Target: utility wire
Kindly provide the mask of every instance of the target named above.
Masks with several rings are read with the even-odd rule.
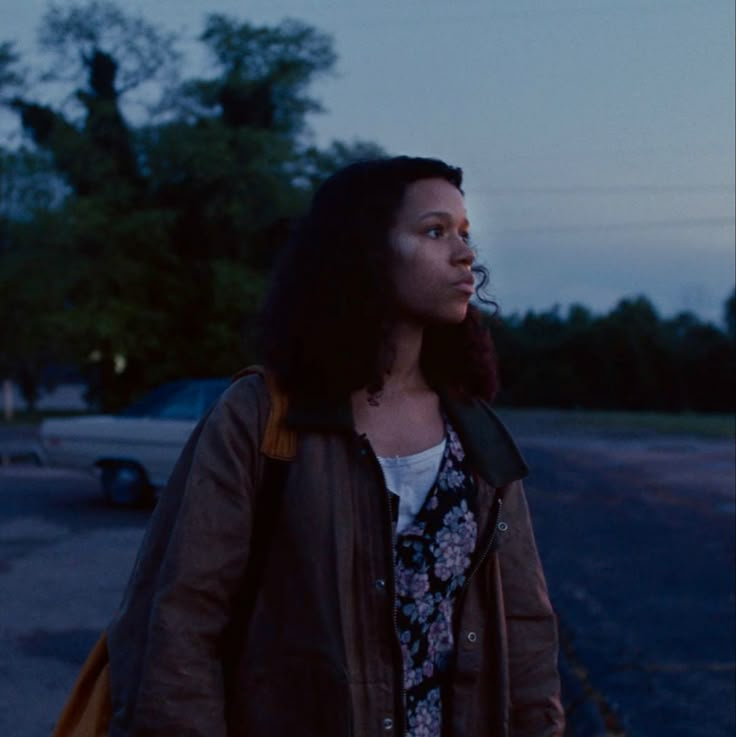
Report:
[[[655,229],[678,228],[725,227],[734,226],[734,217],[704,217],[702,218],[689,218],[655,221],[634,221],[615,223],[587,224],[539,225],[517,228],[500,228],[497,232],[501,235],[520,235],[538,233],[566,233],[598,231],[605,232],[620,230],[646,230]]]
[[[497,187],[479,188],[469,187],[468,192],[474,194],[483,194],[499,196],[514,195],[568,195],[572,194],[595,195],[618,195],[650,193],[655,194],[664,194],[721,193],[733,193],[734,186],[710,185],[599,185],[586,186],[574,185],[572,186],[525,187]]]

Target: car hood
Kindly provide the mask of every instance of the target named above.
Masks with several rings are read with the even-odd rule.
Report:
[[[41,435],[46,435],[50,433],[62,433],[67,430],[75,430],[88,429],[92,430],[100,425],[113,423],[119,420],[118,416],[107,414],[101,414],[99,415],[87,415],[78,417],[60,418],[53,418],[44,420],[41,425],[40,430]]]

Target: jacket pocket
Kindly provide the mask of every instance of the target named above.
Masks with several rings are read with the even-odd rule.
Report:
[[[328,662],[306,656],[279,656],[266,668],[249,671],[236,697],[228,734],[239,737],[273,737],[277,735],[292,737],[352,737],[352,712],[349,686],[344,673]]]

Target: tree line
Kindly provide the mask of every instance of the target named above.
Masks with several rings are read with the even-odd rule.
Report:
[[[736,289],[724,303],[724,329],[700,320],[690,312],[683,312],[671,318],[661,318],[650,301],[644,296],[623,299],[605,315],[594,315],[585,306],[573,305],[563,315],[559,308],[500,319],[487,316],[500,360],[501,384],[499,403],[515,406],[674,411],[711,411],[730,412],[736,410]]]
[[[259,357],[254,321],[276,253],[320,180],[350,161],[384,153],[374,143],[337,141],[319,148],[307,123],[322,107],[308,92],[314,80],[332,71],[337,61],[331,37],[294,19],[274,26],[258,26],[219,14],[209,14],[197,39],[209,56],[208,76],[184,76],[185,60],[175,36],[109,1],[51,4],[40,21],[38,69],[30,72],[11,41],[0,42],[0,104],[19,119],[25,136],[22,147],[0,146],[0,378],[14,378],[33,401],[48,366],[79,366],[90,383],[90,398],[106,409],[116,409],[142,391],[171,378],[228,374]],[[662,321],[645,298],[623,301],[609,314],[598,318],[582,307],[498,319],[488,316],[501,359],[502,402],[520,405],[724,410],[733,406],[733,318],[727,333],[688,314]]]

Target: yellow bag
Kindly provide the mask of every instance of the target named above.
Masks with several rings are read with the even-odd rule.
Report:
[[[52,737],[107,737],[111,718],[111,704],[109,674],[109,663],[106,634],[103,632],[84,664],[61,715],[54,731]]]

